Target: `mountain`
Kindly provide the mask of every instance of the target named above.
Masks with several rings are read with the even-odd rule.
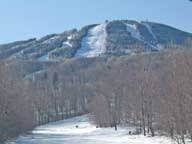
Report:
[[[156,52],[168,49],[170,45],[174,45],[175,48],[186,45],[186,42],[192,39],[192,34],[177,29],[166,25],[157,23],[144,21],[140,22],[135,21],[131,20],[117,20],[113,21],[106,21],[101,24],[95,24],[86,26],[79,30],[75,29],[64,32],[60,34],[51,34],[39,39],[34,38],[32,39],[5,44],[0,45],[0,59],[32,60],[37,61],[56,61],[78,57],[90,57],[109,56],[113,55],[117,56],[124,55],[133,55],[143,53],[152,52]]]

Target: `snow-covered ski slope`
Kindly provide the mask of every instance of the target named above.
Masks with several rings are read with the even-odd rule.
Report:
[[[131,129],[135,129],[133,127],[125,128],[118,128],[118,131],[115,131],[114,128],[96,128],[95,125],[91,124],[87,115],[83,116],[82,116],[62,121],[54,123],[52,123],[39,127],[38,127],[33,131],[32,135],[26,136],[22,136],[16,140],[12,142],[7,142],[7,144],[170,144],[174,143],[169,138],[163,137],[153,137],[155,138],[140,136],[128,135],[128,133]],[[78,126],[78,128],[75,127]]]
[[[95,57],[99,56],[104,53],[105,53],[106,49],[105,46],[107,34],[106,31],[106,26],[107,24],[105,23],[103,24],[101,24],[94,27],[89,30],[87,36],[83,38],[82,42],[81,43],[81,47],[77,52],[75,56],[78,57]]]

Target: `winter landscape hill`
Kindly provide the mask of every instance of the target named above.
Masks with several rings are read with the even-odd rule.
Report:
[[[191,0],[85,0],[0,0],[0,86],[0,144],[192,144],[192,18]]]
[[[163,24],[145,21],[139,22],[131,20],[121,20],[107,21],[107,19],[104,23],[88,25],[79,30],[75,29],[58,34],[53,34],[37,39],[37,38],[0,45],[0,143],[4,142],[7,144],[54,144],[65,143],[74,144],[78,143],[95,144],[111,143],[118,144],[122,143],[151,144],[170,144],[176,142],[180,144],[191,143],[192,139],[192,99],[191,94],[192,76],[191,72],[192,64],[192,34]],[[16,139],[9,139],[19,137]]]
[[[51,61],[58,61],[72,58],[81,57],[88,57],[109,56],[113,55],[117,56],[126,55],[132,55],[151,52],[156,52],[169,49],[172,44],[176,48],[180,46],[187,46],[187,42],[192,38],[192,34],[177,29],[166,25],[157,23],[144,21],[140,22],[135,21],[131,20],[122,20],[106,21],[101,24],[95,24],[86,26],[79,30],[75,29],[64,32],[60,34],[51,34],[39,39],[34,38],[32,39],[5,44],[0,44],[0,59],[19,60]]]

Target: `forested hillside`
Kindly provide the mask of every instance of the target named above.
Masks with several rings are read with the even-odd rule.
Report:
[[[6,61],[2,61],[0,65],[0,112],[0,135],[1,139],[6,139],[25,132],[34,128],[35,126],[87,113],[92,113],[95,124],[99,127],[113,127],[118,131],[118,125],[125,124],[131,124],[140,127],[138,133],[154,136],[161,134],[169,136],[177,141],[185,142],[186,137],[192,139],[192,98],[191,94],[192,76],[192,49],[180,49],[163,52],[139,55],[130,56],[86,58],[78,58],[56,63],[50,66],[40,73],[33,75],[32,78],[26,78],[28,68],[26,64],[32,62]]]

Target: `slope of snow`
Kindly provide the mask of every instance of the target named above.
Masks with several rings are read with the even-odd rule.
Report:
[[[64,43],[63,41],[62,47],[69,47],[67,46],[72,47],[72,45],[69,41],[65,41]]]
[[[107,34],[106,31],[106,26],[107,24],[105,23],[103,24],[98,25],[93,28],[90,29],[86,37],[83,38],[81,45],[81,47],[77,52],[75,56],[78,57],[95,57],[99,56],[104,53],[106,52],[106,50],[105,46]]]
[[[70,42],[71,38],[72,40],[72,35],[71,35],[67,37],[67,41],[63,42],[62,47],[73,47],[73,46]]]
[[[133,25],[126,23],[127,29],[127,31],[131,33],[131,36],[138,40],[143,41],[142,38],[142,36],[140,34],[139,30],[138,30],[136,25],[134,23]]]
[[[50,61],[49,57],[49,53],[50,55],[51,53],[56,51],[60,48],[55,48],[57,49],[54,49],[48,52],[44,55],[38,58],[38,61]],[[69,42],[70,38],[69,36],[68,39],[68,40],[62,43],[62,48],[72,47],[72,44]]]
[[[82,116],[62,121],[54,123],[52,123],[42,126],[38,127],[33,131],[31,135],[27,136],[23,136],[14,141],[5,143],[8,144],[172,144],[172,140],[168,138],[164,137],[153,137],[155,138],[140,136],[142,135],[128,135],[129,131],[134,129],[134,127],[129,127],[125,128],[119,127],[117,132],[113,129],[115,128],[96,128],[95,125],[91,124],[87,115],[83,116]],[[78,128],[75,127],[78,125]]]
[[[143,23],[148,30],[149,32],[152,36],[154,40],[157,40],[157,38],[153,32],[151,26],[147,23]]]
[[[158,50],[162,50],[163,49],[162,46],[158,45],[155,45],[150,42],[148,42],[144,40],[143,39],[141,35],[139,30],[138,30],[136,25],[134,23],[133,25],[129,24],[126,23],[128,33],[129,32],[130,32],[132,37],[138,40],[143,42],[144,43],[149,44],[147,45],[154,49]],[[149,32],[152,36],[154,40],[158,40],[157,39],[155,35],[152,30],[151,26],[149,24],[145,23],[142,24],[147,28]]]

